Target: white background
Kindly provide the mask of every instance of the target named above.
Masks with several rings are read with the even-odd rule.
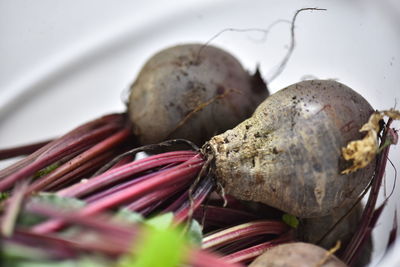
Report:
[[[205,42],[222,29],[229,28],[259,28],[266,29],[276,20],[290,20],[297,9],[305,7],[320,7],[328,10],[300,13],[296,25],[296,47],[292,57],[281,75],[269,84],[270,90],[274,92],[307,76],[337,79],[359,92],[377,109],[388,109],[400,101],[400,3],[395,0],[376,1],[368,0],[303,1],[263,0],[256,1],[222,0],[138,1],[116,0],[57,1],[51,0],[0,0],[0,147],[26,143],[57,136],[85,121],[107,113],[124,110],[124,94],[147,58],[157,51],[167,46],[185,42]],[[268,80],[285,54],[289,45],[290,26],[286,21],[273,26],[265,40],[260,32],[226,32],[214,40],[212,44],[221,46],[234,54],[252,72],[259,63],[263,76]],[[393,221],[393,211],[397,204],[400,189],[396,191],[377,227],[375,261],[379,259],[386,241],[386,237]],[[400,148],[395,148],[390,157],[400,171]],[[391,188],[394,175],[393,168],[389,166],[387,174],[387,190]]]

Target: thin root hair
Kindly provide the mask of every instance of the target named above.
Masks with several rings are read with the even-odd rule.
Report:
[[[260,40],[256,40],[256,41],[261,42],[266,42],[268,34],[272,28],[278,24],[283,23],[290,23],[290,21],[289,20],[279,19],[270,24],[266,29],[260,28],[226,28],[221,30],[215,34],[202,45],[199,50],[196,57],[197,62],[200,57],[200,55],[202,52],[210,43],[223,34],[227,32],[236,32],[240,33],[249,32],[259,32],[263,34],[262,38]]]
[[[288,62],[294,50],[296,42],[295,41],[295,25],[297,17],[301,12],[309,10],[314,11],[325,11],[328,9],[320,8],[302,8],[298,10],[297,10],[294,15],[291,22],[290,37],[290,43],[288,51],[282,60],[274,74],[268,79],[267,80],[268,83],[270,83],[281,74]]]

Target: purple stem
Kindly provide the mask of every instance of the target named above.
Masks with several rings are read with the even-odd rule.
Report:
[[[57,191],[62,189],[72,184],[77,182],[81,178],[90,176],[94,172],[114,157],[117,152],[114,150],[110,150],[84,163],[80,166],[73,170],[60,177],[63,182],[58,182],[50,184],[45,188],[41,191]]]
[[[203,217],[205,216],[204,221],[205,224],[204,227],[211,226],[223,227],[232,225],[241,224],[250,221],[254,220],[261,219],[261,216],[257,216],[254,214],[239,210],[214,206],[203,206],[195,211],[193,217],[199,221],[203,221]]]
[[[116,185],[109,188],[101,191],[90,196],[86,198],[84,198],[86,202],[91,203],[89,202],[94,202],[107,196],[132,186],[138,183],[151,178],[162,173],[162,169],[157,171],[141,176],[138,177]]]
[[[385,201],[383,204],[374,211],[371,217],[371,221],[367,228],[366,228],[359,245],[358,246],[354,251],[353,256],[352,258],[348,264],[349,266],[353,266],[354,262],[358,259],[359,255],[363,252],[364,245],[368,242],[371,236],[373,230],[383,210],[386,205]]]
[[[126,156],[122,158],[116,163],[107,170],[109,170],[120,167],[133,161],[134,161],[135,157],[131,155],[126,155]],[[96,176],[100,174],[102,173],[98,173]]]
[[[59,138],[50,143],[50,147],[43,153],[38,158],[42,157],[59,150],[64,148],[68,144],[74,142],[79,139],[83,137],[87,134],[92,132],[97,129],[99,129],[105,126],[119,126],[116,128],[122,128],[126,124],[125,119],[125,114],[110,114],[99,118],[79,126],[73,130]]]
[[[251,222],[239,225],[214,233],[210,235],[206,235],[203,239],[202,248],[205,249],[216,249],[230,243],[234,241],[240,240],[245,238],[260,235],[270,234],[279,235],[283,234],[285,232],[289,231],[289,226],[283,222],[279,221],[263,220],[265,221],[261,221]]]
[[[93,203],[90,203],[78,212],[83,216],[90,216],[127,201],[133,201],[149,193],[171,185],[183,182],[190,183],[195,177],[200,170],[204,163],[204,160],[201,155],[197,153],[197,154],[187,161],[160,174],[150,179],[143,181],[128,188],[122,190],[114,194],[105,197]],[[62,220],[51,220],[33,227],[33,231],[37,233],[48,233],[60,229],[64,224]]]
[[[188,251],[188,262],[190,266],[197,267],[244,267],[242,264],[238,263],[230,263],[225,260],[224,259],[206,251],[197,249],[193,249],[190,251]]]
[[[142,172],[154,169],[155,168],[172,163],[184,162],[198,153],[191,151],[174,151],[152,156],[109,170],[98,176],[90,178],[86,183],[79,183],[58,192],[58,195],[65,197],[81,197],[105,187],[118,182],[124,179]]]
[[[48,141],[44,141],[31,144],[14,147],[0,150],[0,160],[2,160],[19,156],[28,155],[34,152],[48,144],[53,140],[46,140]]]
[[[389,235],[389,238],[386,250],[388,250],[395,242],[397,238],[398,228],[397,210],[395,210],[394,215],[393,221],[393,225]]]
[[[46,155],[43,154],[37,158],[37,160],[1,180],[0,181],[0,191],[4,191],[10,188],[18,181],[22,179],[27,178],[31,176],[36,172],[45,167],[55,162],[72,153],[82,150],[95,143],[116,131],[118,128],[118,126],[113,125],[109,125],[94,130],[90,133],[83,136],[75,141],[68,144],[52,153],[45,152]]]
[[[173,186],[168,187],[148,194],[137,200],[126,206],[126,208],[132,211],[139,212],[150,207],[152,205],[159,202],[164,200],[171,196],[176,192],[183,188],[182,187],[182,186],[177,185],[173,185]]]
[[[118,236],[122,238],[133,238],[137,233],[137,227],[133,225],[126,226],[111,222],[109,216],[102,215],[94,216],[83,216],[77,212],[70,212],[60,211],[48,206],[39,204],[34,204],[28,206],[27,211],[38,214],[53,218],[61,219],[66,222],[71,223],[78,225],[87,227],[108,235],[113,236]]]
[[[23,183],[16,186],[13,191],[12,195],[9,200],[8,205],[6,205],[5,210],[1,218],[1,231],[2,235],[7,236],[11,236],[13,232],[15,225],[17,219],[21,209],[24,200],[24,196],[26,192],[28,186],[26,182],[23,182]]]
[[[244,263],[242,264],[249,262],[253,260],[272,247],[284,243],[292,242],[293,240],[293,235],[290,231],[288,233],[277,238],[273,240],[262,243],[239,251],[228,255],[223,257],[222,259],[227,262],[230,263]]]
[[[269,235],[261,235],[257,236],[254,236],[242,239],[237,241],[233,241],[230,243],[216,250],[213,250],[224,255],[228,255],[238,251],[241,250],[260,244],[267,241],[271,241],[271,236]]]
[[[53,253],[56,256],[64,255],[68,257],[82,253],[82,251],[100,253],[111,256],[120,256],[126,253],[132,253],[131,246],[132,241],[131,238],[122,238],[113,240],[108,239],[98,240],[95,242],[91,242],[63,237],[53,236],[45,234],[38,234],[31,232],[18,229],[12,239],[6,240],[16,241],[20,243],[33,245],[32,246],[45,248],[47,252]],[[187,260],[184,261],[191,265],[189,266],[200,267],[243,267],[243,265],[236,263],[229,263],[223,260],[218,256],[212,253],[189,247],[187,251]]]
[[[33,183],[28,190],[29,193],[38,192],[46,188],[49,184],[56,185],[65,182],[65,178],[60,180],[60,178],[73,170],[77,168],[89,160],[94,158],[105,152],[110,149],[120,144],[124,141],[129,137],[131,133],[130,129],[125,128],[113,134],[95,145],[72,159],[56,169],[49,174]]]
[[[186,207],[190,205],[188,198],[188,192],[184,192],[183,194],[170,205],[164,210],[165,214],[167,212],[175,212],[182,208],[182,207]],[[212,187],[214,184],[209,177],[205,177],[200,183],[197,187],[192,197],[195,198],[196,195],[199,195],[200,192],[206,188],[210,186]]]
[[[0,180],[16,172],[22,168],[26,167],[34,161],[43,156],[55,151],[79,138],[85,134],[89,133],[95,129],[108,124],[118,124],[123,125],[124,115],[120,114],[110,114],[89,122],[78,127],[61,137],[51,142],[34,152],[30,155],[23,159],[0,171]]]
[[[109,239],[105,240],[97,240],[92,242],[66,238],[67,237],[60,237],[52,235],[44,234],[39,234],[32,232],[24,230],[16,230],[14,234],[10,240],[14,240],[19,241],[24,243],[28,243],[32,246],[45,248],[53,250],[66,250],[66,248],[72,249],[77,253],[84,251],[93,253],[94,252],[101,253],[112,256],[117,256],[129,252],[128,242],[112,242],[114,241]]]
[[[189,192],[185,192],[184,195],[187,199],[174,213],[174,222],[177,224],[181,223],[194,213],[195,210],[201,205],[212,190],[214,187],[214,183],[210,176],[208,176],[203,179],[193,193],[192,198],[192,205],[188,197]]]
[[[386,167],[387,159],[389,152],[390,146],[386,146],[381,152],[378,157],[377,162],[375,173],[376,175],[373,181],[370,194],[366,205],[361,218],[361,223],[359,226],[357,232],[353,236],[351,240],[343,253],[342,260],[348,264],[354,261],[356,252],[359,250],[367,233],[368,228],[371,224],[373,217],[374,211],[378,197],[379,193],[380,187],[382,183]],[[382,139],[381,144],[385,144],[388,137],[387,133],[390,131],[386,130],[384,134]],[[386,127],[389,129],[391,120],[389,120]],[[393,131],[391,131],[392,134],[397,134]]]

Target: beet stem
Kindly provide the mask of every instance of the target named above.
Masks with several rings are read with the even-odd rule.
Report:
[[[197,155],[183,163],[164,172],[156,176],[151,179],[147,180],[108,196],[93,203],[89,203],[88,205],[81,209],[79,213],[82,215],[90,216],[130,200],[132,201],[141,197],[148,193],[160,189],[158,188],[169,186],[185,180],[188,184],[198,172],[204,163],[204,160],[199,153]],[[46,233],[58,230],[60,228],[65,224],[60,220],[51,220],[33,227],[33,231],[37,233]]]
[[[195,210],[201,205],[212,190],[214,186],[214,183],[210,176],[208,176],[202,180],[191,197],[189,199],[191,192],[187,192],[183,195],[190,200],[182,204],[180,208],[175,211],[174,216],[174,220],[175,224],[181,223],[188,218],[190,220]]]
[[[289,232],[275,239],[241,250],[223,257],[222,259],[227,262],[232,263],[245,263],[253,260],[260,255],[270,248],[283,243],[292,242],[293,240],[293,235],[291,231],[289,231]]]
[[[115,193],[132,186],[138,183],[151,178],[160,173],[160,171],[156,171],[156,172],[144,175],[136,178],[116,185],[98,192],[85,198],[84,197],[85,201],[89,203],[94,202],[107,196]]]
[[[171,139],[173,140],[169,140],[156,144],[145,145],[143,146],[137,147],[123,153],[123,154],[119,155],[112,160],[96,172],[94,176],[98,176],[98,175],[107,171],[108,170],[117,163],[128,156],[135,158],[134,157],[135,155],[140,152],[146,152],[156,150],[165,147],[169,147],[178,144],[183,144],[189,146],[192,150],[196,151],[200,150],[199,149],[195,144],[188,140],[184,139]]]
[[[142,210],[147,208],[153,204],[163,200],[173,195],[173,194],[181,189],[181,187],[177,185],[173,185],[164,189],[159,190],[150,193],[137,200],[126,206],[127,209],[132,211],[139,212]]]
[[[191,266],[198,267],[243,267],[243,265],[239,263],[232,263],[228,262],[222,258],[218,257],[211,253],[203,250],[193,249],[189,252],[189,256],[188,262]]]
[[[53,249],[62,249],[69,248],[81,253],[82,251],[103,253],[107,255],[113,256],[117,256],[129,252],[129,246],[125,244],[114,242],[110,239],[101,241],[91,242],[73,239],[69,239],[65,237],[62,238],[57,236],[44,234],[39,234],[32,232],[24,230],[16,230],[11,240],[17,240],[21,239],[27,241],[33,245],[40,247],[48,248]]]
[[[108,124],[121,124],[123,119],[123,115],[119,114],[110,114],[86,123],[74,129],[68,133],[57,139],[51,142],[29,155],[25,158],[15,163],[0,171],[0,179],[1,179],[12,174],[20,169],[25,167],[34,161],[39,158],[44,154],[47,154],[53,152],[58,149],[62,146],[67,144],[71,142],[101,126]]]
[[[28,185],[26,182],[21,183],[23,184],[18,185],[14,188],[13,193],[10,199],[8,204],[5,209],[5,211],[1,219],[1,231],[4,236],[8,237],[12,235],[15,225],[17,219],[21,208]]]
[[[70,154],[81,150],[102,139],[116,130],[117,126],[109,125],[96,129],[89,133],[74,141],[51,153],[46,152],[37,158],[37,160],[1,180],[0,181],[0,191],[4,191],[10,188],[16,182],[20,180],[28,177],[32,175],[37,171],[45,167]]]
[[[361,248],[362,241],[364,240],[370,226],[373,218],[374,211],[383,179],[386,167],[387,159],[389,152],[390,146],[386,146],[381,152],[378,157],[377,162],[375,173],[376,175],[374,178],[369,197],[361,218],[361,223],[357,231],[353,236],[351,240],[343,253],[342,259],[345,263],[349,264],[355,260],[355,255]],[[388,130],[386,130],[384,134],[382,139],[381,144],[385,144],[388,137]],[[385,129],[389,129],[391,122],[390,118]],[[396,133],[392,131],[394,135]]]
[[[53,218],[61,219],[67,222],[87,227],[91,229],[95,229],[103,234],[118,236],[122,238],[133,238],[137,233],[137,227],[134,225],[129,225],[129,227],[121,225],[111,222],[108,216],[99,216],[101,215],[95,217],[91,216],[83,216],[77,212],[71,212],[59,211],[53,208],[38,204],[28,206],[28,212],[32,212]]]
[[[56,185],[59,183],[64,182],[64,180],[59,178],[77,168],[84,163],[93,158],[118,145],[129,137],[130,133],[130,129],[125,128],[110,136],[94,146],[75,157],[58,168],[45,177],[36,181],[29,187],[28,191],[29,193],[36,192],[43,190],[47,185],[51,184]]]
[[[205,229],[208,225],[212,226],[223,227],[237,224],[241,224],[245,222],[252,221],[262,218],[256,215],[243,211],[230,208],[226,208],[206,205],[196,210],[193,217],[200,221],[204,220],[204,224],[203,226]]]
[[[48,144],[54,140],[46,140],[48,141],[44,141],[26,145],[3,149],[0,150],[0,160],[8,159],[14,157],[28,155],[34,152]]]
[[[79,183],[58,192],[58,195],[66,197],[80,197],[84,196],[101,188],[117,182],[128,177],[138,174],[138,173],[153,169],[167,164],[174,163],[184,162],[192,157],[198,153],[190,151],[177,151],[175,152],[170,152],[152,156],[147,158],[142,159],[110,170],[98,176],[90,178],[87,182],[83,183]]]
[[[78,167],[62,176],[54,182],[45,187],[42,191],[55,191],[60,190],[72,184],[81,178],[89,175],[111,159],[114,156],[116,152],[112,150],[110,150],[94,158],[89,160]]]
[[[263,234],[272,234],[279,235],[289,230],[289,226],[280,221],[275,221],[267,220],[269,221],[263,220],[265,221],[258,221],[246,223],[239,225],[214,233],[203,238],[202,249],[214,249],[222,246],[234,241]]]
[[[398,234],[398,223],[397,212],[397,208],[394,213],[393,221],[393,225],[389,235],[389,239],[388,241],[386,250],[388,250],[395,242],[397,238]]]

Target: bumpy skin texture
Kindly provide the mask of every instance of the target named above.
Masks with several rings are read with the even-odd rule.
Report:
[[[158,53],[148,60],[132,86],[129,104],[129,111],[134,130],[141,144],[157,143],[166,139],[181,138],[187,139],[200,145],[213,136],[235,126],[252,115],[255,109],[269,94],[265,84],[257,72],[254,76],[249,75],[232,55],[216,47],[197,44],[188,44],[168,48]],[[177,127],[191,111],[193,115],[181,126]],[[192,112],[202,106],[205,107],[198,112]]]
[[[359,130],[374,110],[364,98],[345,85],[332,80],[310,80],[294,84],[272,95],[261,104],[251,118],[243,122],[233,129],[212,138],[209,143],[210,148],[215,156],[216,174],[226,192],[240,199],[261,202],[302,218],[324,216],[345,205],[352,204],[369,182],[374,168],[374,164],[349,175],[339,174],[349,163],[344,161],[341,156],[341,150],[348,142],[363,137]]]
[[[310,244],[306,243],[298,242],[287,244],[279,245],[270,249],[265,252],[251,263],[248,267],[308,267],[312,266],[331,267],[345,267],[348,266],[334,256],[330,256],[322,265],[319,265],[321,261],[325,258],[327,251],[315,245]]]

